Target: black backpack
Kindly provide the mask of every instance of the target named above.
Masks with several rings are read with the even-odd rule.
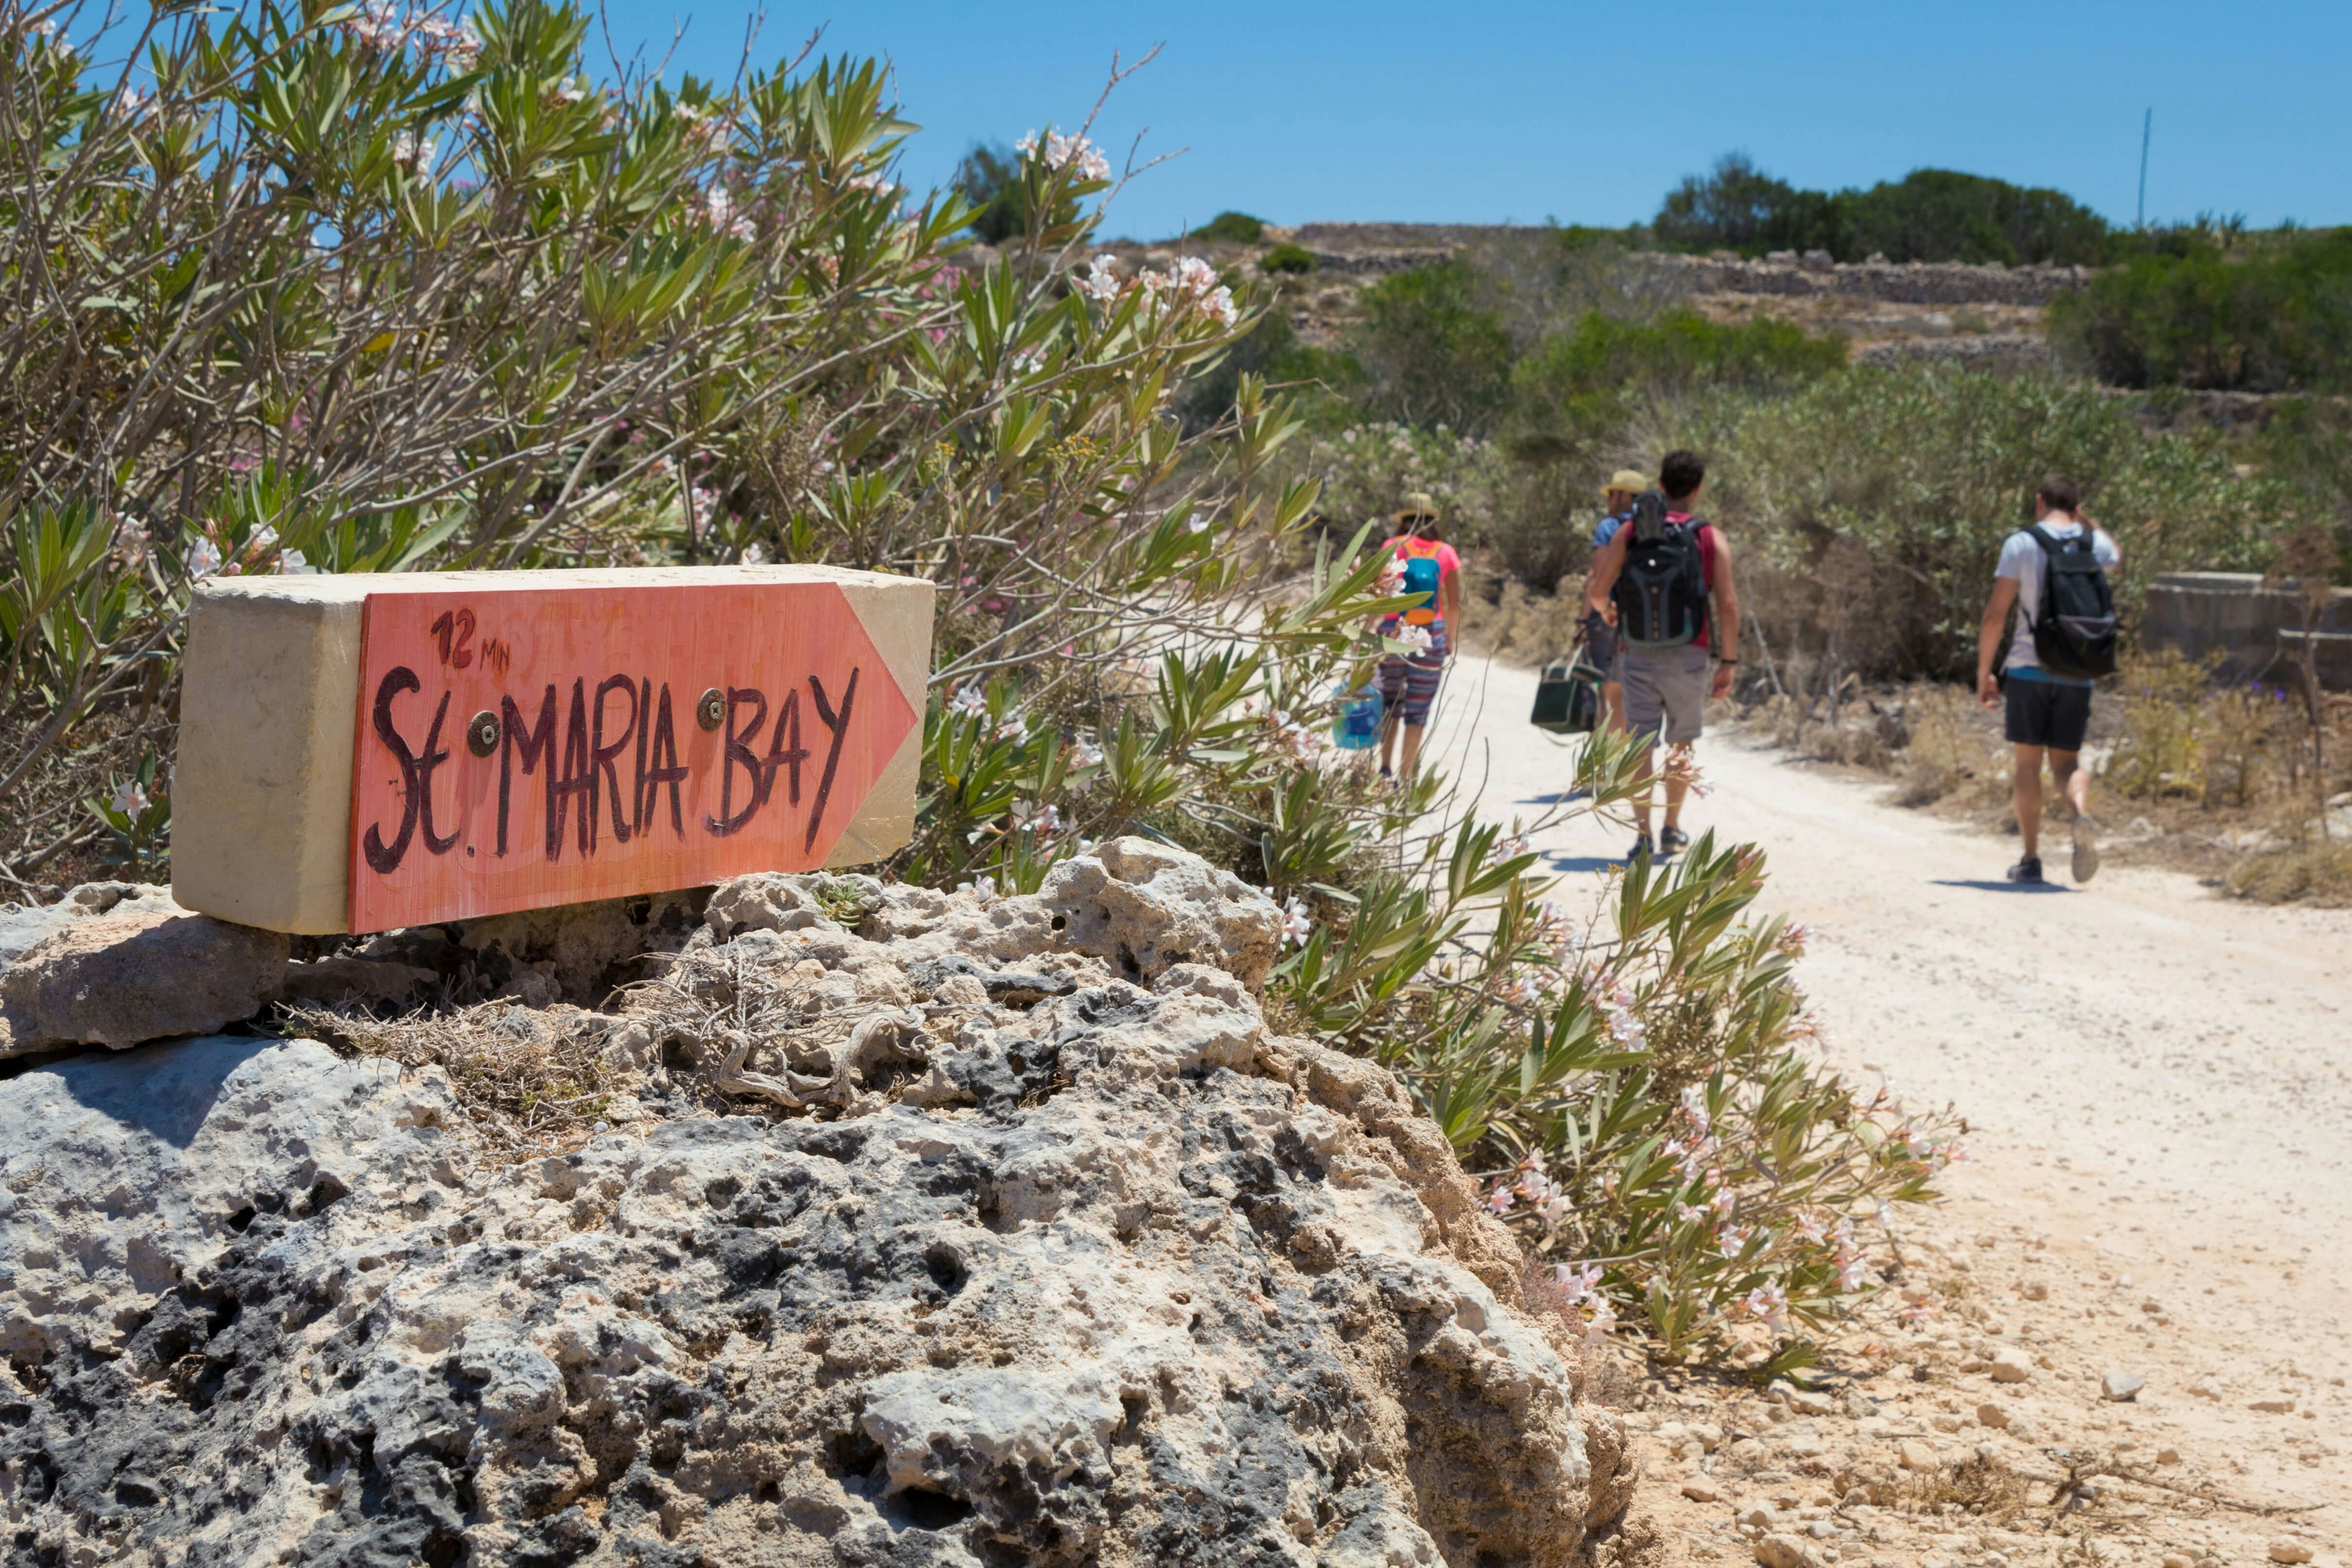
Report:
[[[2084,523],[2078,535],[2061,540],[2036,524],[2026,530],[2044,553],[2039,600],[2031,619],[2035,653],[2042,668],[2053,676],[2086,680],[2116,672],[2118,621],[2111,590],[2095,553],[2095,530]]]
[[[1708,595],[1698,531],[1706,525],[1696,517],[1678,526],[1666,521],[1666,500],[1661,492],[1652,489],[1635,499],[1631,520],[1623,526],[1629,535],[1622,566],[1611,593],[1620,611],[1619,634],[1627,646],[1670,648],[1692,644],[1707,625]]]

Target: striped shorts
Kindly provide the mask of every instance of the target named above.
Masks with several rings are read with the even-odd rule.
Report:
[[[1417,726],[1425,725],[1437,693],[1449,647],[1444,623],[1441,619],[1425,628],[1432,634],[1432,645],[1427,650],[1408,655],[1389,655],[1378,665],[1377,682],[1385,713],[1401,716],[1402,722]],[[1381,628],[1385,635],[1396,636],[1398,627],[1385,624]]]

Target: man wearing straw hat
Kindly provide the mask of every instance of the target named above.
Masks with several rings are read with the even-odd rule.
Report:
[[[1381,777],[1392,778],[1391,762],[1400,724],[1403,731],[1402,776],[1411,779],[1452,645],[1461,623],[1460,561],[1456,551],[1442,538],[1443,526],[1436,504],[1428,493],[1408,493],[1402,508],[1394,513],[1395,532],[1388,546],[1392,557],[1385,577],[1393,581],[1390,594],[1419,595],[1418,604],[1379,623],[1381,635],[1413,645],[1407,653],[1387,655],[1379,663],[1377,679],[1383,705]]]
[[[1592,583],[1589,571],[1583,597],[1588,610],[1581,628],[1589,661],[1603,674],[1601,688],[1609,727],[1622,733],[1625,729],[1623,689],[1619,664],[1618,609],[1612,600],[1598,609],[1590,608]],[[1620,468],[1601,489],[1604,510],[1591,541],[1595,560],[1631,515],[1634,498],[1649,486],[1645,476],[1635,470]]]

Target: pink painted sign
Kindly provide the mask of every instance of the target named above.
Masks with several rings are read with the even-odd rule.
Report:
[[[371,594],[364,603],[350,849],[349,927],[356,932],[700,885],[752,870],[820,868],[918,719],[845,595],[827,582],[488,588],[474,584]]]

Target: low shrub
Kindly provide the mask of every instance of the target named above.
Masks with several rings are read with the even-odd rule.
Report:
[[[1364,289],[1360,297],[1362,318],[1349,334],[1349,346],[1368,376],[1358,400],[1373,417],[1481,436],[1490,433],[1509,398],[1513,345],[1496,313],[1482,304],[1479,275],[1465,261],[1456,258],[1394,274]]]
[[[1624,426],[1638,402],[1664,400],[1706,387],[1769,395],[1794,389],[1844,366],[1847,347],[1842,339],[1811,336],[1791,323],[1761,317],[1732,325],[1712,321],[1693,310],[1675,308],[1647,321],[1629,321],[1590,310],[1543,342],[1512,368],[1512,403],[1505,431],[1514,454],[1525,459],[1586,458]]]
[[[1228,210],[1219,214],[1207,224],[1198,228],[1187,230],[1182,238],[1204,242],[1240,245],[1255,245],[1261,241],[1265,226],[1264,220],[1238,211]]]
[[[2116,679],[2122,695],[2123,729],[2106,769],[2107,784],[2127,799],[2176,800],[2194,805],[2241,811],[2276,801],[2298,801],[2312,790],[2307,714],[2298,695],[2276,684],[2262,682],[2213,683],[2219,655],[2195,660],[2167,649],[2128,657]]]
[[[1734,1325],[1759,1321],[1785,1335],[1828,1318],[1868,1283],[1859,1227],[1885,1215],[1881,1204],[1930,1197],[1935,1171],[1960,1152],[1941,1119],[1910,1114],[1887,1093],[1858,1091],[1806,1056],[1811,1033],[1790,971],[1804,933],[1751,912],[1765,876],[1760,854],[1705,839],[1669,870],[1630,869],[1600,912],[1583,916],[1545,903],[1526,873],[1534,858],[1465,825],[1429,887],[1374,878],[1347,909],[1332,910],[1276,974],[1291,1022],[1386,1062],[1413,1087],[1472,1169],[1486,1173],[1488,1205],[1552,1267],[1570,1310],[1596,1329],[1631,1317],[1673,1358],[1720,1341]],[[1603,739],[1580,752],[1577,781],[1603,807],[1622,797],[1631,750]]]
[[[2231,870],[2227,879],[2231,890],[2242,897],[2266,903],[2304,901],[2330,906],[2352,906],[2352,838],[2317,838],[2289,847],[2255,853]]]
[[[1275,247],[1260,258],[1258,264],[1261,270],[1270,275],[1299,276],[1317,270],[1318,264],[1316,255],[1305,247],[1290,242],[1285,242]]]
[[[2050,335],[2062,353],[2111,384],[2142,388],[2174,386],[2213,390],[2341,392],[2352,388],[2352,236],[2338,232],[2298,237],[2274,247],[2232,255],[2215,245],[2188,245],[2180,254],[2143,254],[2093,278],[2085,288],[2060,295],[2050,307]]]

